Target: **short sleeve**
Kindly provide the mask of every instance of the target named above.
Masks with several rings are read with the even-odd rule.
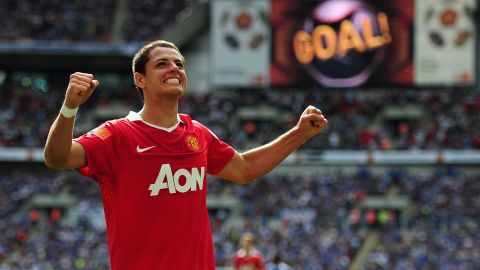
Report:
[[[257,266],[262,269],[264,269],[263,266],[264,268],[265,264],[264,258],[262,253],[257,251],[258,262],[257,260],[258,265]]]
[[[238,267],[240,266],[240,262],[239,257],[237,254],[237,252],[236,252],[233,257],[233,265],[234,267]]]
[[[111,171],[111,163],[110,158],[113,154],[111,151],[113,143],[112,128],[106,123],[79,137],[74,139],[74,140],[82,145],[85,151],[87,160],[87,166],[77,169],[80,173],[97,181],[103,176],[110,175]]]
[[[222,170],[231,159],[235,152],[234,148],[229,145],[221,140],[212,132],[208,130],[211,135],[211,139],[209,144],[208,153],[208,166],[207,173],[215,175]]]

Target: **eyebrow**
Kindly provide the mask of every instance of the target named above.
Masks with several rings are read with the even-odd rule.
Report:
[[[152,62],[166,61],[171,60],[175,62],[179,62],[184,63],[184,61],[182,59],[178,58],[173,58],[173,60],[168,58],[162,57],[163,58],[152,59]]]

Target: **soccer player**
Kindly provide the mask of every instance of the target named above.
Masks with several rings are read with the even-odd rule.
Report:
[[[254,246],[254,235],[250,232],[246,232],[241,236],[240,242],[241,248],[234,254],[233,261],[233,266],[235,270],[265,270],[265,264],[263,254],[258,250]]]
[[[184,58],[177,47],[172,43],[164,41],[155,41],[146,45],[137,52],[132,61],[132,69],[134,82],[144,101],[143,108],[138,112],[131,112],[124,118],[108,121],[78,138],[73,139],[73,129],[76,111],[92,94],[99,84],[92,74],[78,72],[71,74],[63,105],[58,116],[52,124],[45,146],[44,155],[46,166],[57,169],[68,169],[75,168],[81,173],[94,179],[100,186],[106,219],[111,269],[147,269],[206,270],[215,269],[213,246],[206,203],[206,173],[241,184],[246,184],[268,173],[291,153],[311,138],[320,133],[327,123],[320,110],[312,106],[305,109],[296,125],[291,129],[270,143],[243,153],[238,152],[215,136],[207,127],[185,115],[178,112],[178,100],[185,94],[187,83]]]

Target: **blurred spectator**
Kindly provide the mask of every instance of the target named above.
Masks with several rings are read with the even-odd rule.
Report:
[[[233,261],[233,268],[236,270],[242,270],[246,269],[251,270],[265,270],[265,264],[263,254],[255,248],[254,243],[254,239],[255,241],[254,235],[250,232],[246,232],[241,236],[240,242],[241,248],[234,254]]]

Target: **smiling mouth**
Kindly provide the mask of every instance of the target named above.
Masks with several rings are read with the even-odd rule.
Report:
[[[180,79],[178,78],[169,78],[165,80],[164,79],[164,83],[174,85],[179,85],[180,83]]]

